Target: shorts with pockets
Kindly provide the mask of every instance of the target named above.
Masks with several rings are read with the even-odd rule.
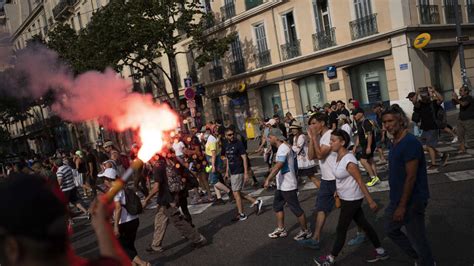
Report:
[[[244,174],[236,174],[230,176],[231,184],[232,191],[240,191],[243,189],[244,185]]]
[[[280,212],[284,210],[284,207],[286,203],[288,205],[290,209],[296,217],[299,217],[304,214],[304,212],[299,203],[297,192],[296,188],[295,190],[290,191],[286,191],[276,190],[275,192],[273,204],[273,208],[275,212]]]

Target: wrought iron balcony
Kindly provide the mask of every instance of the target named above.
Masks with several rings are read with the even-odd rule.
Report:
[[[210,69],[209,70],[209,74],[211,81],[215,81],[223,79],[223,71],[221,66],[214,66]]]
[[[53,9],[53,15],[56,20],[62,20],[66,18],[74,13],[74,5],[78,3],[81,0],[60,0],[60,1]]]
[[[236,15],[235,6],[234,2],[230,2],[221,7],[221,11],[222,21],[224,21],[233,17]]]
[[[264,1],[262,0],[245,0],[246,11],[247,10],[248,10],[258,6],[262,4],[263,4]]]
[[[421,5],[419,6],[420,12],[420,23],[423,24],[440,24],[440,22],[439,7],[436,5]]]
[[[231,74],[234,75],[240,74],[245,72],[245,66],[243,57],[238,59],[232,62],[230,62],[231,70]]]
[[[351,31],[351,35],[353,41],[354,40],[369,36],[378,33],[377,20],[376,18],[377,14],[373,14],[366,16],[356,20],[352,21],[349,22]]]
[[[271,57],[270,50],[266,49],[268,50],[262,51],[258,51],[256,55],[255,54],[256,60],[256,64],[258,68],[260,68],[271,64]]]
[[[323,30],[325,31],[318,32],[312,35],[313,39],[313,45],[314,51],[316,51],[328,48],[336,45],[335,32],[335,28],[333,27],[329,31]]]
[[[296,41],[291,42],[284,44],[282,44],[281,47],[283,58],[283,60],[286,60],[297,57],[301,55],[300,43],[300,39]]]
[[[455,14],[455,6],[453,5],[445,5],[445,10],[446,24],[454,24],[456,23]],[[458,12],[460,20],[461,24],[462,22],[462,12],[461,5],[458,5]]]
[[[467,7],[468,19],[468,23],[474,23],[474,3],[472,4],[468,4]]]

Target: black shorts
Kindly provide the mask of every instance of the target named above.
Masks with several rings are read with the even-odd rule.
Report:
[[[70,203],[75,204],[80,201],[77,193],[77,189],[75,186],[72,190],[64,191],[63,192],[67,201]]]
[[[374,153],[376,148],[376,145],[372,145],[371,152],[372,153],[367,154],[366,152],[367,146],[362,146],[361,144],[361,157],[359,158],[369,160],[373,158],[374,157]]]
[[[273,208],[275,212],[280,212],[284,210],[285,203],[286,205],[287,203],[290,209],[296,217],[299,217],[304,214],[304,212],[299,203],[297,192],[297,190],[287,191],[276,190],[275,192],[273,204]]]
[[[315,206],[315,211],[318,212],[322,211],[323,212],[327,213],[331,212],[334,207],[335,203],[334,195],[336,191],[336,181],[334,180],[329,181],[327,180],[321,180],[321,182],[317,199]]]

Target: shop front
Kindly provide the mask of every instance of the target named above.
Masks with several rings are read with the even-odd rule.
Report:
[[[282,101],[281,99],[279,85],[277,84],[274,84],[267,86],[260,89],[260,92],[262,104],[263,117],[265,118],[269,118],[273,117],[274,114],[278,114],[281,118],[282,117],[284,116],[282,108]]]
[[[304,113],[306,113],[315,107],[322,107],[326,101],[325,91],[324,74],[318,74],[314,75],[300,79],[297,82],[299,89],[300,96],[301,102],[301,106]]]
[[[386,102],[386,105],[390,101],[385,67],[384,64],[384,60],[377,60],[357,65],[349,68],[349,72],[352,91],[352,98],[357,99],[360,103],[362,108],[370,109],[372,105],[378,102]]]

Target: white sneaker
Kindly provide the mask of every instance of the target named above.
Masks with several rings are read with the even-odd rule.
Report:
[[[276,228],[272,233],[268,234],[269,237],[273,239],[277,238],[286,237],[287,235],[287,231],[283,228]]]
[[[310,238],[312,235],[311,231],[308,229],[306,230],[300,230],[296,236],[295,235],[294,240],[299,241],[301,240]]]
[[[458,141],[458,137],[457,136],[455,137],[454,138],[451,142],[452,143],[457,143]]]

